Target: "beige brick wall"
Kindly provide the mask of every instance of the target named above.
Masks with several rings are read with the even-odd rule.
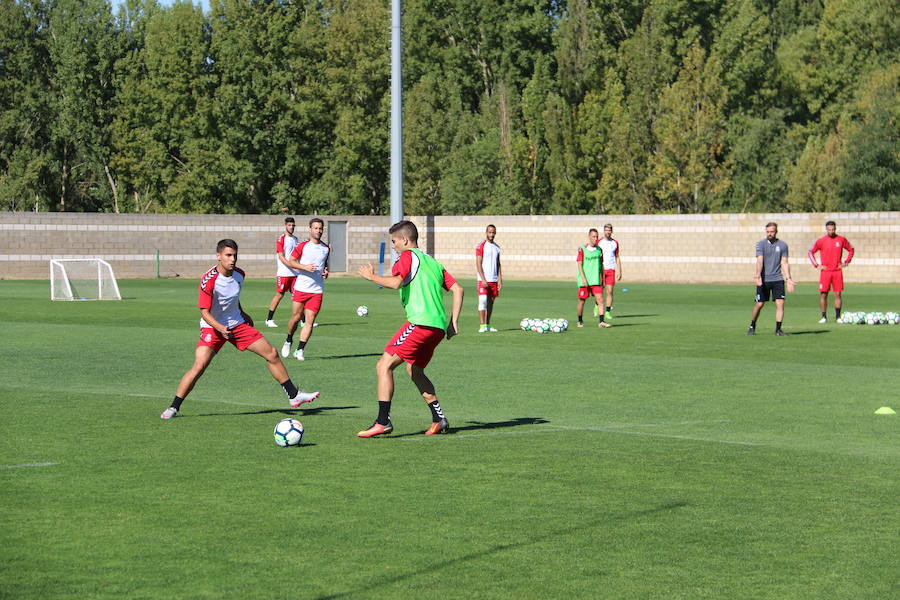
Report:
[[[788,243],[795,280],[812,282],[818,277],[805,256],[814,239],[824,234],[824,222],[830,218],[838,222],[838,232],[846,236],[858,251],[846,278],[853,283],[900,283],[900,212],[877,213],[553,216],[476,216],[410,217],[420,228],[420,244],[460,279],[474,279],[474,247],[482,238],[487,223],[496,224],[505,276],[511,279],[573,279],[575,271],[574,258],[577,247],[585,241],[588,228],[611,222],[621,246],[625,282],[713,282],[746,283],[751,280],[755,242],[764,237],[765,223],[775,221],[780,225],[779,237]],[[49,258],[100,257],[110,261],[118,278],[155,277],[157,250],[160,255],[160,275],[196,277],[213,263],[215,242],[229,236],[240,244],[240,264],[252,278],[274,276],[274,240],[282,230],[282,217],[262,215],[127,215],[44,213],[0,213],[0,279],[47,278]],[[351,275],[359,264],[376,260],[379,241],[386,238],[389,217],[323,216],[324,221],[347,221],[348,271]],[[309,216],[297,216],[297,233],[302,239]]]

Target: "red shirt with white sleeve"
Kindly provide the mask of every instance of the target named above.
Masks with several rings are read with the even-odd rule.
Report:
[[[855,251],[851,244],[845,237],[838,235],[831,237],[827,235],[816,240],[812,247],[808,252],[808,257],[814,267],[818,267],[820,263],[826,271],[838,270],[845,249],[848,253],[844,264],[850,264]],[[815,255],[818,251],[821,263],[816,262]]]
[[[209,310],[213,318],[226,327],[231,328],[245,322],[240,307],[240,294],[245,276],[244,271],[235,267],[229,277],[220,274],[218,268],[214,267],[205,273],[200,282],[198,300],[198,308],[205,308]],[[200,322],[200,328],[213,328],[201,317]]]

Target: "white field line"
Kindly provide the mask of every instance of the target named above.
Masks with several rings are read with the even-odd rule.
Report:
[[[683,425],[708,424],[730,422],[726,419],[709,421],[686,421],[674,423],[657,423],[588,427],[566,426],[550,426],[524,431],[507,431],[486,433],[458,434],[449,437],[456,439],[490,437],[504,435],[517,435],[543,433],[551,433],[563,431],[589,431],[628,435],[639,435],[664,438],[748,446],[763,446],[760,443],[717,439],[683,435],[657,433],[644,431],[627,431],[626,429],[641,427],[659,427]],[[417,437],[403,438],[403,441],[422,441],[427,438]]]
[[[58,465],[60,463],[54,462],[37,462],[33,463],[27,463],[11,465],[0,465],[0,470],[4,470],[22,468],[28,468],[45,467]]]

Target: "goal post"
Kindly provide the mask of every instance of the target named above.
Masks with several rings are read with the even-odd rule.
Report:
[[[51,300],[121,300],[121,296],[113,270],[109,263],[99,258],[86,258],[82,259],[50,259],[50,276]]]

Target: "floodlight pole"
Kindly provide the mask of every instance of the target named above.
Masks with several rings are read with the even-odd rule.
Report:
[[[391,30],[392,34],[391,55],[391,155],[390,159],[391,181],[391,203],[390,212],[391,224],[401,221],[404,215],[403,198],[403,153],[402,80],[402,35],[401,18],[402,0],[392,0],[392,21]],[[397,260],[396,252],[392,249],[392,262]]]

